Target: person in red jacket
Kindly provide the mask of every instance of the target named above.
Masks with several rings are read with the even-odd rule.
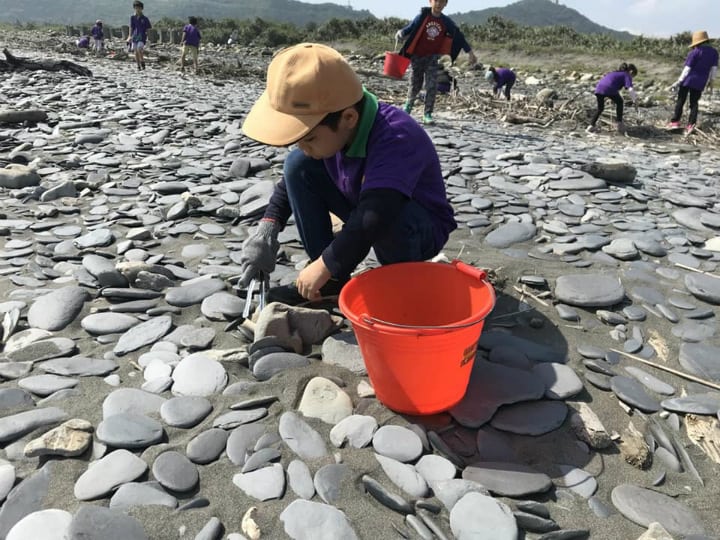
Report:
[[[453,63],[462,49],[469,55],[470,64],[474,65],[477,61],[471,47],[455,23],[442,13],[447,4],[447,0],[429,0],[430,7],[422,8],[420,14],[414,18],[412,22],[396,33],[396,38],[405,42],[399,53],[411,59],[412,74],[404,111],[410,113],[424,82],[426,91],[425,97],[423,123],[431,124],[437,90],[438,59],[441,55],[450,54]]]

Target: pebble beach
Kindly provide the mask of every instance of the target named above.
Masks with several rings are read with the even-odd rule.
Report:
[[[132,62],[86,56],[68,58],[92,70],[93,77],[46,71],[5,71],[0,79],[0,491],[0,540],[339,539],[703,539],[720,538],[717,504],[720,490],[720,341],[716,316],[720,302],[720,152],[681,136],[641,137],[643,132],[586,134],[583,125],[513,125],[454,108],[450,98],[442,98],[428,131],[437,147],[458,224],[439,261],[458,260],[487,271],[498,301],[485,321],[464,399],[448,411],[427,416],[398,415],[377,400],[352,328],[339,309],[295,311],[297,320],[312,320],[313,334],[275,335],[277,320],[293,329],[292,318],[275,304],[243,321],[246,299],[237,286],[241,244],[264,211],[288,149],[262,146],[241,134],[242,119],[265,86],[262,77],[228,78],[178,73],[177,66],[155,63],[150,53],[147,71],[137,71]],[[307,261],[294,225],[281,233],[281,255],[271,285],[290,284]],[[403,94],[406,82],[383,78],[377,59],[352,58],[367,88],[383,96]],[[269,57],[245,58],[260,74]],[[516,93],[532,97],[539,89],[519,82]],[[712,119],[716,105],[708,100],[700,113]],[[16,56],[39,57],[39,52],[14,48]],[[561,97],[575,92],[569,86],[553,88]],[[361,269],[378,266],[371,252]],[[466,86],[483,75],[469,73]]]

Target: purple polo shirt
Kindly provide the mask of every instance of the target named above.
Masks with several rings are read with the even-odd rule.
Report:
[[[685,65],[691,68],[690,72],[681,85],[693,89],[702,91],[705,87],[708,81],[710,72],[713,66],[718,66],[718,51],[709,45],[701,45],[691,50],[686,59]]]
[[[342,193],[353,205],[357,205],[361,191],[367,189],[390,188],[400,192],[427,210],[434,225],[435,238],[438,246],[445,245],[451,231],[457,227],[452,208],[447,199],[439,158],[432,142],[426,131],[410,116],[396,107],[380,102],[375,118],[364,140],[360,132],[349,149],[323,161],[329,175]]]
[[[91,35],[96,39],[102,40],[104,37],[103,27],[98,25],[95,25],[91,30]]]
[[[188,24],[184,27],[183,31],[185,34],[185,43],[186,45],[198,47],[201,39],[201,35],[198,29],[194,25]]]
[[[138,15],[131,15],[130,22],[130,26],[132,41],[139,42],[147,43],[147,31],[152,27],[148,18],[144,15],[136,16]]]
[[[511,69],[505,68],[497,68],[495,72],[498,78],[495,81],[495,87],[498,89],[505,85],[509,83],[514,83],[516,79],[516,75]]]
[[[620,91],[623,87],[628,89],[633,87],[633,81],[630,73],[623,71],[615,71],[606,74],[599,82],[595,90],[595,94],[610,96],[618,95]]]

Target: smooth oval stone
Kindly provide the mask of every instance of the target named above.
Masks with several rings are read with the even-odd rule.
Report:
[[[673,395],[675,392],[675,388],[642,369],[632,366],[628,366],[624,368],[629,374],[645,386],[651,390],[662,395]]]
[[[531,372],[540,377],[546,386],[545,397],[549,399],[565,399],[577,394],[584,388],[582,382],[573,369],[564,364],[552,363],[542,363],[534,365]]]
[[[76,343],[71,339],[62,337],[54,338],[44,339],[30,343],[21,348],[6,352],[7,359],[14,362],[38,362],[72,354],[76,349]]]
[[[647,413],[656,412],[660,410],[660,403],[646,393],[641,385],[634,379],[622,376],[616,376],[611,378],[611,388],[617,397],[625,403]]]
[[[39,396],[47,396],[61,390],[75,387],[79,381],[78,379],[53,375],[37,375],[24,378],[18,381],[19,387]]]
[[[261,448],[252,454],[246,461],[241,470],[242,473],[250,472],[258,469],[268,464],[273,461],[278,460],[281,456],[280,451],[275,448]]]
[[[304,356],[295,353],[285,352],[274,352],[261,357],[252,367],[253,374],[257,380],[262,381],[268,380],[278,373],[288,369],[295,369],[304,367],[310,365],[310,360]]]
[[[81,325],[84,330],[93,335],[102,335],[125,332],[140,322],[137,318],[125,314],[108,312],[109,313],[99,313],[88,315],[81,320]]]
[[[555,296],[558,301],[572,306],[585,307],[606,307],[620,303],[625,296],[625,291],[618,277],[601,274],[577,274],[557,277],[555,289]]]
[[[29,326],[50,331],[60,331],[73,322],[82,309],[89,296],[88,292],[83,288],[75,286],[68,286],[56,290],[48,294],[38,297],[29,308],[27,316]]]
[[[295,413],[288,411],[281,415],[279,425],[279,432],[283,440],[294,453],[298,455],[301,459],[314,459],[321,458],[327,455],[327,449],[323,437],[305,422]]]
[[[538,401],[536,402],[524,402],[503,406],[492,419],[491,424],[495,429],[526,435],[541,435],[557,429],[563,424],[568,411],[567,406],[561,401]]]
[[[321,538],[351,540],[359,540],[347,518],[345,513],[330,505],[299,499],[294,501],[284,509],[280,515],[280,519],[283,523],[285,532],[292,540],[317,540]]]
[[[96,376],[104,376],[118,368],[118,364],[112,360],[87,358],[79,356],[68,358],[62,358],[45,361],[39,365],[40,369],[48,373],[65,376],[77,376],[81,377]]]
[[[336,504],[342,495],[342,491],[348,479],[351,478],[351,470],[349,466],[341,463],[324,465],[320,468],[315,475],[313,481],[317,494],[328,504]]]
[[[122,510],[142,506],[165,506],[173,509],[178,506],[178,502],[176,498],[162,490],[160,487],[154,484],[145,484],[130,482],[120,486],[110,499],[109,508],[116,508]]]
[[[145,448],[160,441],[163,436],[163,429],[160,423],[146,416],[128,413],[119,413],[105,418],[97,427],[96,436],[98,440],[116,448]]]
[[[227,441],[227,448],[226,450],[228,457],[233,464],[240,466],[244,465],[247,457],[259,440],[267,431],[267,427],[261,424],[251,424],[253,423],[239,426],[231,432]]]
[[[127,450],[120,449],[112,452],[99,460],[78,478],[74,487],[75,497],[80,500],[90,500],[102,497],[120,485],[134,480],[146,472],[147,463]]]
[[[625,316],[631,321],[644,321],[647,317],[647,312],[642,308],[638,306],[626,306],[622,311]]]
[[[699,299],[714,305],[720,305],[720,278],[709,276],[704,274],[692,273],[688,273],[685,277],[685,285],[690,292],[694,296]]]
[[[716,392],[710,392],[705,394],[698,394],[663,400],[660,405],[667,410],[687,414],[710,415],[716,415],[720,410],[720,393]]]
[[[470,538],[480,540],[518,540],[518,529],[516,521],[510,508],[505,504],[491,497],[477,493],[468,493],[459,500],[453,507],[450,513],[450,524],[452,532],[457,539]]]
[[[502,249],[507,248],[517,243],[523,242],[532,239],[536,233],[536,226],[526,223],[507,223],[490,232],[485,238],[485,243],[498,249]]]
[[[422,453],[423,449],[422,441],[418,435],[409,429],[401,426],[388,425],[380,428],[375,432],[372,440],[374,449],[378,454],[403,462],[408,462],[416,460]]]
[[[561,475],[556,481],[557,484],[566,487],[572,491],[587,499],[593,495],[597,489],[598,485],[594,477],[585,471],[576,467],[569,465],[556,465]]]
[[[204,298],[201,304],[201,311],[205,317],[209,319],[222,321],[228,319],[235,319],[242,315],[245,305],[245,300],[233,294],[223,291],[221,291]]]
[[[275,463],[267,467],[247,473],[240,473],[233,476],[233,483],[241,489],[248,496],[263,501],[274,499],[279,499],[285,491],[285,473],[281,464]]]
[[[169,316],[159,316],[136,325],[120,336],[113,350],[114,354],[120,356],[154,343],[160,339],[168,333],[172,326],[172,318]]]
[[[152,474],[162,486],[170,490],[178,492],[185,492],[194,488],[197,484],[199,480],[199,474],[196,466],[186,457],[178,452],[171,451],[161,453],[155,460],[152,467]]]
[[[221,429],[213,428],[199,434],[189,442],[186,448],[186,455],[192,462],[200,464],[206,464],[215,461],[226,448],[229,435],[227,431]]]
[[[197,353],[185,357],[176,367],[172,375],[173,382],[172,393],[176,395],[191,396],[208,396],[222,392],[227,383],[227,373],[221,363],[201,353]]]
[[[67,538],[85,539],[98,538],[105,540],[145,540],[149,538],[138,520],[119,511],[95,505],[83,505],[77,512],[73,518]]]
[[[10,530],[5,538],[7,540],[62,540],[66,538],[72,519],[72,514],[63,510],[55,509],[48,509],[30,513],[18,521]]]
[[[498,495],[512,497],[519,497],[547,491],[552,485],[551,479],[545,474],[525,465],[505,462],[479,462],[467,467],[462,473],[462,478],[476,482],[490,491]]]
[[[110,393],[103,402],[103,418],[122,413],[130,413],[142,415],[154,413],[159,413],[162,405],[167,399],[135,388],[120,388]]]
[[[206,298],[217,292],[224,290],[226,285],[222,279],[215,278],[203,279],[194,283],[168,289],[164,299],[170,306],[186,307],[201,303]]]
[[[165,423],[173,427],[188,428],[195,426],[199,423],[211,412],[213,407],[209,400],[203,397],[193,396],[183,396],[170,399],[161,405],[160,410],[161,417]]]
[[[406,464],[394,459],[377,454],[374,454],[386,475],[396,486],[412,497],[426,497],[428,493],[428,486],[425,480],[415,469],[412,465]]]
[[[233,429],[245,424],[250,423],[263,418],[267,415],[267,408],[256,408],[256,409],[233,411],[224,414],[217,417],[213,420],[213,427],[224,429]]]
[[[293,492],[299,497],[303,499],[311,499],[315,493],[315,488],[312,476],[308,467],[303,461],[296,459],[291,461],[287,468],[288,482]]]
[[[454,478],[457,472],[455,466],[450,461],[443,457],[437,455],[429,454],[421,457],[419,461],[416,463],[415,468],[420,475],[424,478],[428,485],[432,485],[433,483]]]
[[[645,527],[654,522],[659,522],[669,533],[684,536],[691,534],[704,534],[705,530],[699,517],[687,506],[664,494],[629,484],[623,484],[614,488],[611,495],[612,501],[618,511],[631,521]]]

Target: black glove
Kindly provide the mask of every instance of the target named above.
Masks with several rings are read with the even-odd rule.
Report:
[[[244,241],[240,261],[242,276],[238,284],[246,288],[252,279],[261,277],[261,273],[267,276],[275,269],[277,254],[279,250],[279,243],[277,239],[281,228],[275,220],[261,220],[255,232]]]

